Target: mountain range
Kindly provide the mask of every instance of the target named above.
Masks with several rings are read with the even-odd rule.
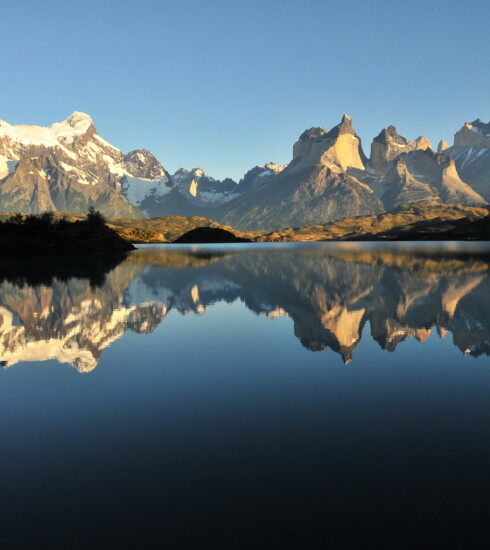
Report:
[[[354,129],[351,117],[344,115],[340,123],[329,130],[316,126],[303,132],[293,147],[293,158],[287,166],[270,163],[250,169],[238,183],[229,178],[220,181],[206,174],[201,168],[187,169],[181,168],[171,175],[148,149],[138,149],[125,154],[99,136],[90,115],[76,111],[65,120],[47,127],[9,124],[0,120],[0,212],[38,213],[48,211],[83,213],[92,205],[108,217],[131,219],[172,215],[207,217],[240,230],[276,230],[284,228],[326,223],[344,218],[382,213],[402,205],[426,201],[465,206],[482,206],[490,202],[490,125],[478,120],[467,122],[456,133],[451,148],[442,140],[435,152],[425,136],[410,141],[399,135],[394,125],[383,129],[371,144],[369,158],[363,151],[361,140]]]

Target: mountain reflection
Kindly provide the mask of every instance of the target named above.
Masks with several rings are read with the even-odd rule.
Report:
[[[18,285],[8,280],[0,284],[0,362],[6,368],[18,363],[55,359],[62,363],[69,363],[82,373],[95,368],[104,349],[129,330],[139,333],[151,333],[172,309],[184,314],[191,312],[202,314],[216,302],[241,300],[252,312],[272,318],[288,315],[294,325],[294,336],[310,351],[332,350],[340,354],[345,362],[349,362],[362,335],[371,337],[385,350],[393,352],[402,341],[411,338],[424,342],[434,327],[441,338],[450,332],[455,346],[463,353],[477,356],[490,353],[490,301],[489,258],[484,250],[465,244],[450,250],[425,247],[389,247],[329,244],[273,247],[249,246],[217,250],[184,248],[141,248],[112,270],[97,287],[85,279],[54,280],[52,284]]]

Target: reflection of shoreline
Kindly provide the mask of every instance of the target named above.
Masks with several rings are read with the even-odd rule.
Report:
[[[65,257],[44,257],[33,254],[15,257],[4,256],[0,261],[0,282],[9,281],[21,285],[27,284],[32,285],[51,285],[58,280],[66,280],[73,278],[88,279],[92,285],[101,285],[107,273],[115,268],[128,257],[129,252],[124,250],[115,250],[108,252],[94,251],[90,253],[72,254]]]
[[[211,252],[204,247],[185,255],[185,249],[159,248],[153,252],[147,249],[135,252],[110,272],[97,287],[82,279],[55,280],[52,285],[20,286],[7,281],[0,284],[0,361],[3,366],[11,366],[19,362],[53,359],[71,364],[83,373],[94,369],[103,350],[129,330],[142,333],[152,332],[172,308],[183,314],[190,312],[202,314],[217,301],[232,302],[239,299],[254,313],[272,318],[287,316],[294,322],[294,335],[311,351],[333,350],[350,362],[368,322],[370,335],[384,350],[395,351],[399,343],[411,338],[424,342],[434,327],[441,337],[451,331],[454,343],[462,353],[477,356],[490,353],[490,282],[487,262],[468,254],[465,262],[457,249],[450,258],[446,253],[409,255],[403,250],[397,254],[385,247],[368,247],[343,243],[337,247],[310,245],[280,248],[250,247],[239,253]]]

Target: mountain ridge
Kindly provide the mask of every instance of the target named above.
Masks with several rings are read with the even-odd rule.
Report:
[[[479,119],[466,123],[455,134],[453,146],[441,141],[435,152],[426,136],[408,141],[391,125],[382,130],[372,141],[369,159],[365,153],[350,116],[344,114],[340,123],[328,130],[320,126],[305,130],[293,146],[292,161],[286,165],[278,165],[272,162],[252,168],[237,182],[229,178],[220,181],[208,175],[200,168],[180,168],[172,176],[148,149],[138,149],[125,153],[99,136],[92,117],[76,110],[63,121],[47,127],[10,124],[0,120],[0,211],[35,213],[54,211],[86,212],[91,205],[108,217],[139,218],[165,215],[202,216],[243,230],[277,230],[287,226],[300,226],[327,223],[347,217],[383,213],[404,204],[428,201],[469,206],[482,206],[490,202],[490,126]]]

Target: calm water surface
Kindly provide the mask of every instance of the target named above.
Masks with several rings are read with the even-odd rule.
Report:
[[[490,245],[435,243],[428,245],[333,244],[141,247],[97,285],[80,278],[34,286],[17,279],[0,282],[0,462],[1,466],[0,521],[4,548],[39,548],[43,543],[66,548],[106,548],[120,543],[136,547],[202,548],[211,540],[216,547],[276,547],[284,539],[304,548],[359,547],[359,541],[374,539],[381,543],[433,548],[439,545],[442,527],[478,547],[478,530],[490,518]]]

